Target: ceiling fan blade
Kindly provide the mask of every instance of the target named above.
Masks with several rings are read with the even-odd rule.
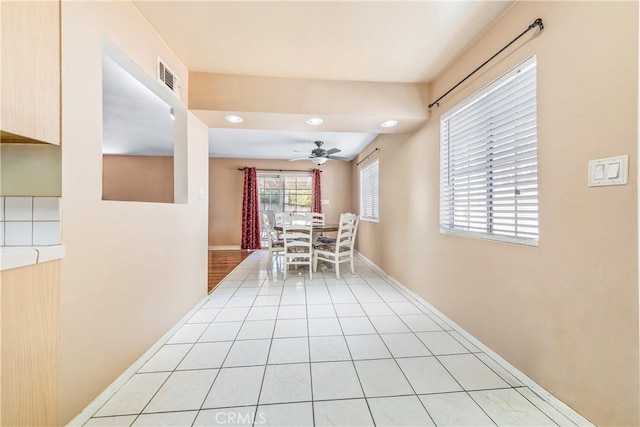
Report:
[[[302,157],[304,158],[300,158],[290,159],[290,161],[292,161],[307,160],[311,158],[309,157]]]
[[[335,160],[345,161],[349,161],[351,159],[345,158],[347,157],[335,156],[327,156],[328,159]]]
[[[327,150],[327,154],[330,155],[340,152],[341,152],[341,150],[336,148],[332,148],[332,149]]]

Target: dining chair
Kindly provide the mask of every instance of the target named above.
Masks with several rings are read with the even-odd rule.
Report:
[[[284,241],[278,238],[277,232],[271,227],[271,223],[267,214],[263,212],[263,220],[264,230],[267,238],[268,246],[268,261],[269,265],[271,265],[274,253],[276,256],[284,254]]]
[[[307,265],[309,269],[310,279],[312,279],[312,273],[313,253],[312,248],[313,242],[312,221],[308,216],[300,215],[292,215],[283,221],[284,260],[284,279],[286,279],[289,265]]]
[[[307,214],[312,220],[313,225],[324,225],[325,223],[325,215],[324,213],[314,212],[310,212]]]
[[[334,264],[337,279],[340,279],[340,264],[344,262],[350,262],[351,272],[355,274],[353,255],[355,240],[359,219],[357,215],[350,213],[344,213],[340,215],[338,235],[335,242],[329,243],[318,242],[314,244],[313,271],[317,271],[318,262],[322,261]]]

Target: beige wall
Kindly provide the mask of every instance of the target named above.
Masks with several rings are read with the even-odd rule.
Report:
[[[363,154],[380,145],[380,224],[361,222],[358,249],[383,269],[416,292],[549,391],[598,425],[640,425],[639,407],[637,201],[638,2],[518,2],[431,86],[435,99],[539,17],[544,18],[545,31],[507,53],[433,109],[430,121],[420,130],[406,137],[380,136]],[[538,118],[540,243],[538,248],[439,234],[439,116],[535,52],[538,63]],[[587,188],[587,160],[623,154],[630,154],[629,185],[598,188]]]
[[[246,167],[254,167],[266,169],[279,169],[309,171],[316,167],[312,163],[303,161],[293,162],[281,160],[232,159],[222,158],[210,158],[209,163],[209,246],[240,246],[241,240],[241,225],[243,186],[243,173],[237,168]],[[322,199],[329,200],[329,205],[323,206],[326,222],[338,222],[340,213],[352,211],[351,176],[351,162],[329,161],[318,168],[323,171],[321,180],[322,190]]]
[[[2,143],[0,147],[0,196],[61,196],[61,149],[58,145],[25,143],[18,144]]]
[[[174,199],[174,190],[173,157],[160,156],[103,155],[103,183],[102,196],[103,200],[135,201],[150,202],[173,203]]]
[[[198,119],[188,113],[188,204],[173,204],[102,201],[102,184],[101,37],[106,36],[149,75],[154,75],[157,55],[162,57],[180,78],[184,105],[188,91],[187,71],[131,2],[62,2],[63,101],[62,182],[63,241],[68,255],[62,260],[61,405],[62,422],[66,422],[76,415],[206,295],[207,259],[207,200],[197,198],[201,187],[207,194],[207,129]]]

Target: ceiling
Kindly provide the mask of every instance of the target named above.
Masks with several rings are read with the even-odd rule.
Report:
[[[493,22],[512,5],[513,1],[215,1],[157,1],[137,0],[135,5],[190,71],[304,79],[407,83],[427,83],[435,78]],[[341,156],[353,158],[378,135],[367,132],[308,132],[281,130],[247,129],[240,124],[231,129],[210,129],[210,156],[221,157],[289,159],[311,153],[316,139],[325,141],[323,148],[341,148]],[[126,112],[119,114],[122,128],[141,127],[127,115],[140,108],[121,103]],[[131,141],[130,153],[170,155],[172,150],[137,146]],[[146,128],[159,130],[168,125],[165,114],[161,125]],[[162,137],[158,134],[148,140],[160,141]]]

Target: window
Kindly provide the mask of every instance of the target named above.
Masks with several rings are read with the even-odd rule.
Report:
[[[537,131],[536,108],[536,60],[535,55],[441,117],[440,213],[440,231],[447,233],[453,233],[532,245],[537,245],[538,241]]]
[[[310,212],[312,199],[312,175],[307,173],[301,174],[282,175],[276,174],[261,174],[258,174],[258,183],[260,206],[260,212],[273,211],[274,213],[285,212]]]
[[[378,221],[379,217],[379,163],[377,159],[373,162],[360,170],[360,218],[365,220]]]

